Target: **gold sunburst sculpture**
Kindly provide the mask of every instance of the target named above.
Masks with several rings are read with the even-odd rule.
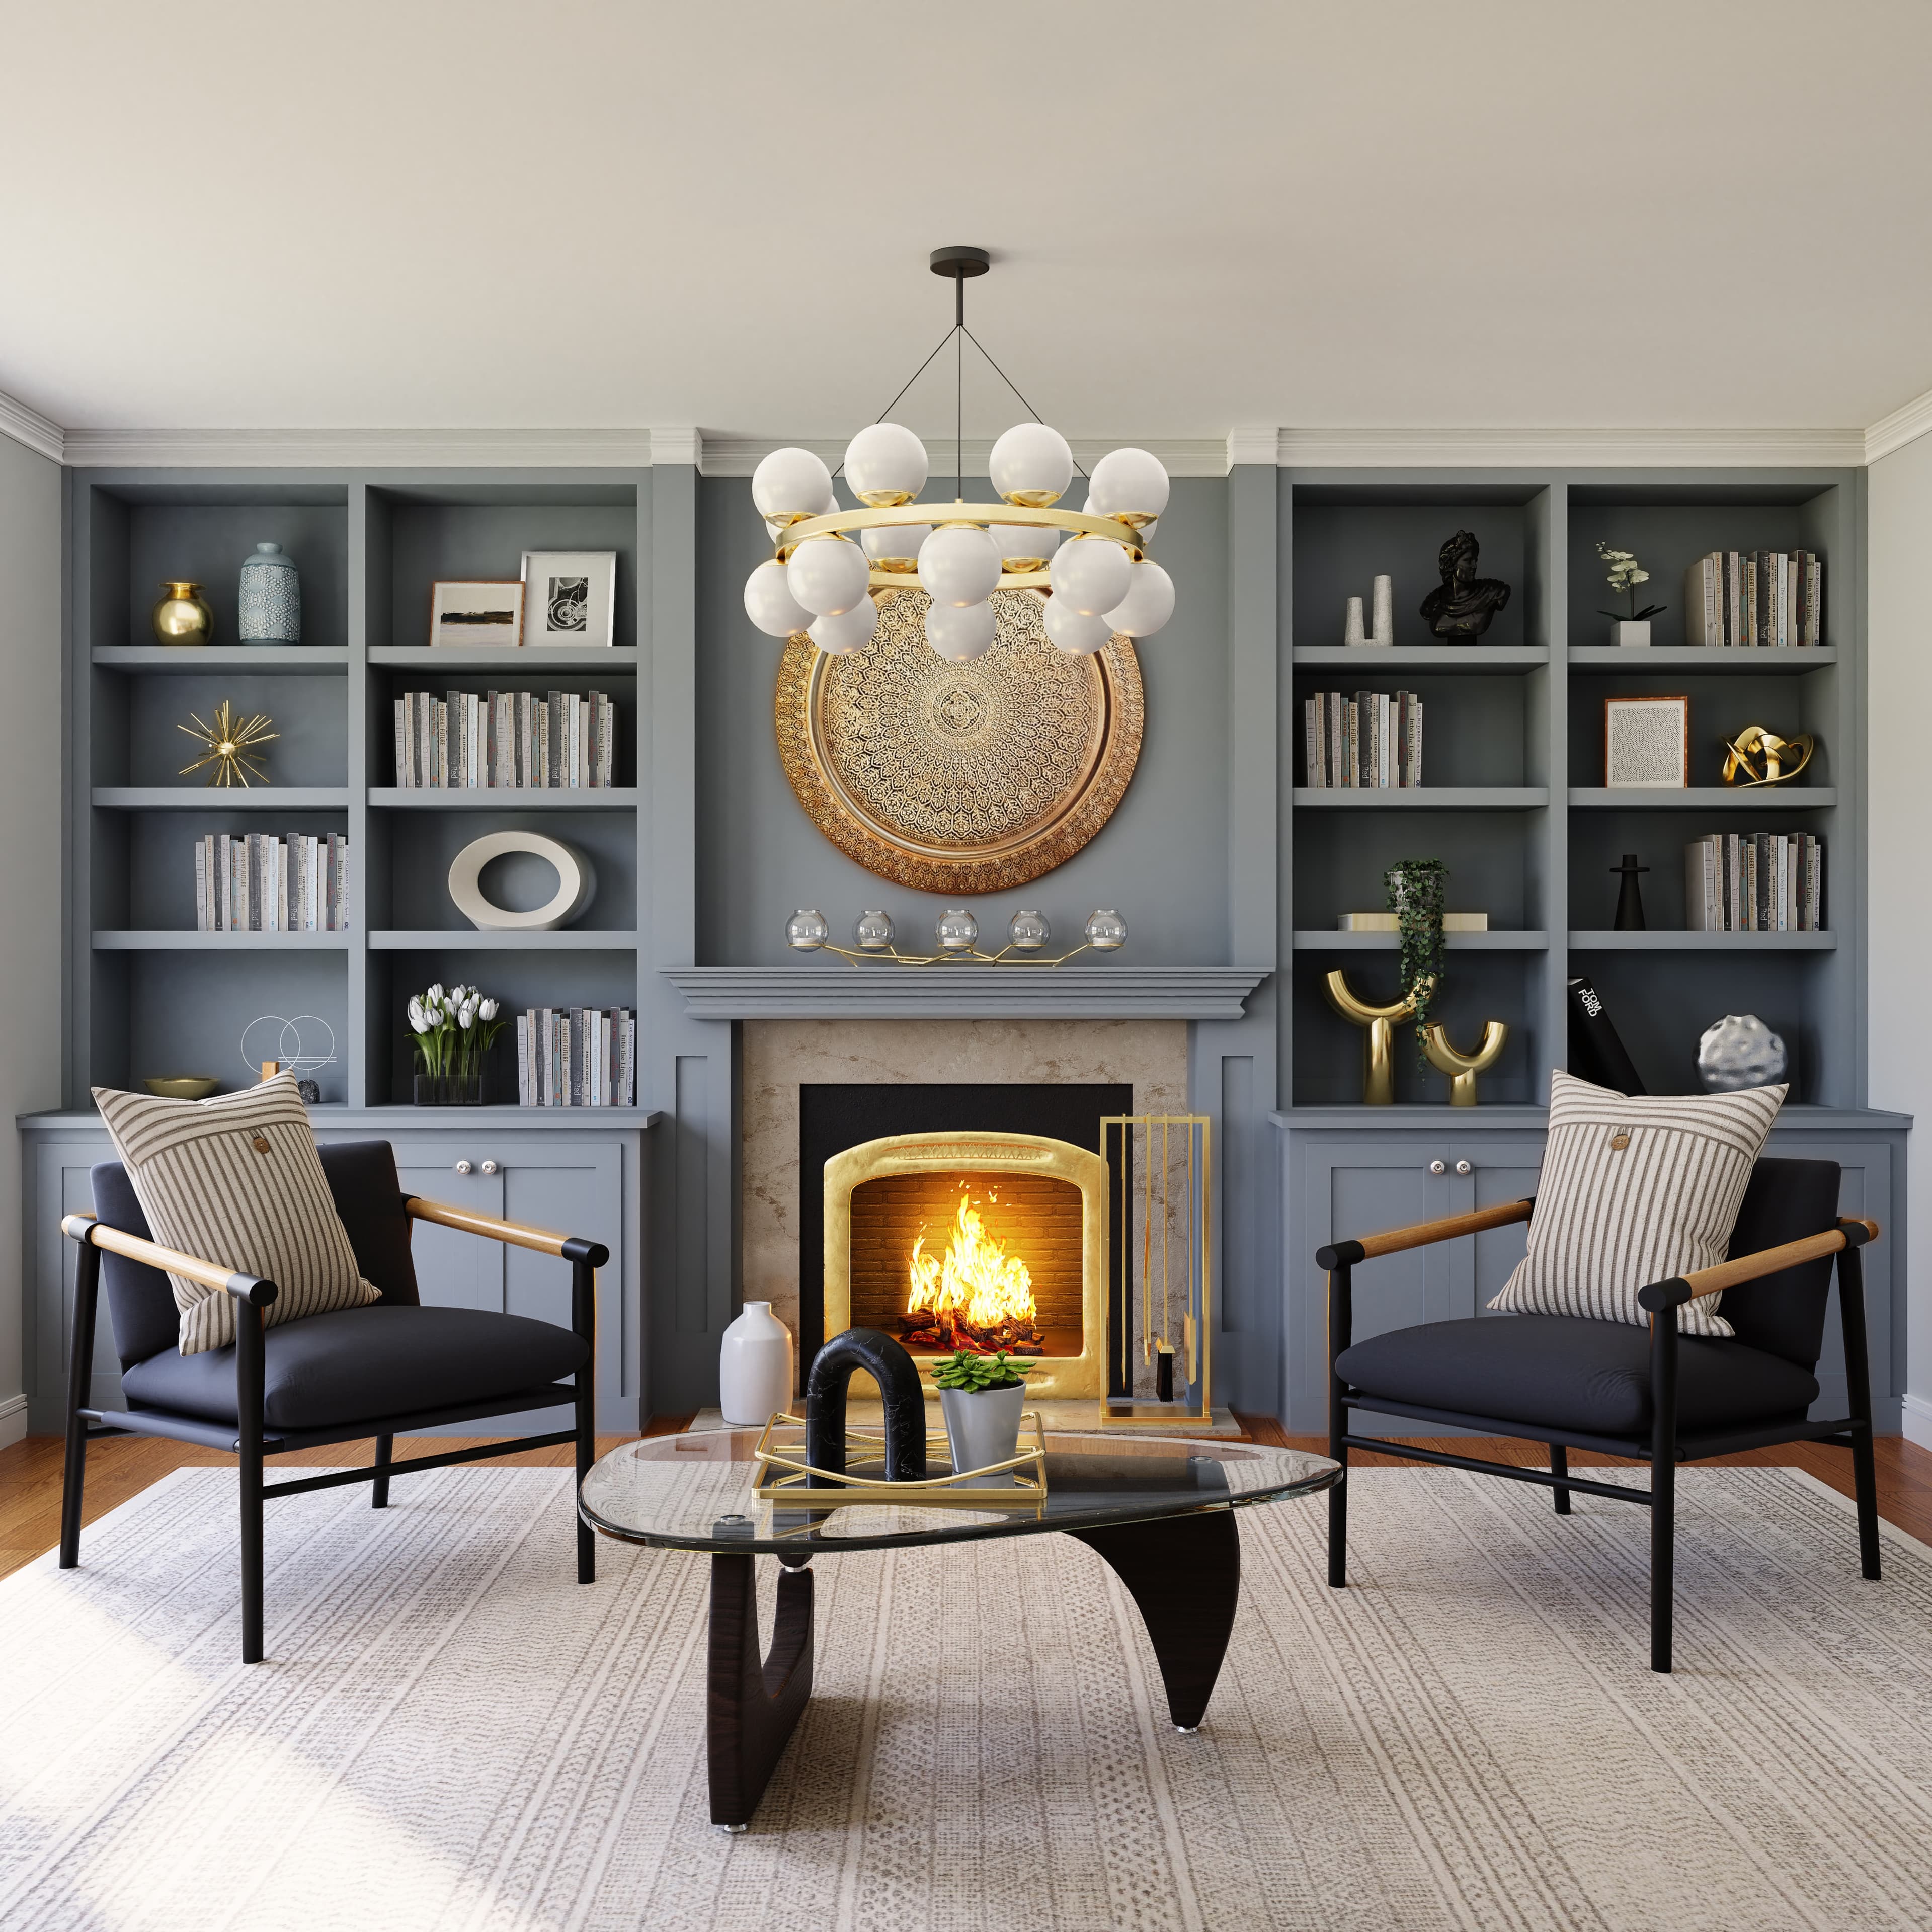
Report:
[[[272,721],[263,714],[236,719],[230,702],[224,698],[214,712],[212,723],[205,722],[196,714],[190,714],[190,722],[177,727],[207,747],[205,754],[180,771],[184,776],[211,767],[206,784],[212,787],[250,786],[251,774],[266,784],[268,781],[256,749],[280,735],[267,728]]]

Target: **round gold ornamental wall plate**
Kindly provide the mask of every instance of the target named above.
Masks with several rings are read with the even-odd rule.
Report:
[[[789,640],[781,662],[775,708],[778,744],[786,773],[808,818],[833,844],[872,873],[914,889],[946,895],[1004,890],[1036,879],[1072,857],[1106,824],[1132,779],[1142,741],[1145,702],[1132,644],[1119,634],[1090,657],[1063,653],[1046,638],[1039,598],[1028,591],[995,592],[995,640],[980,658],[961,664],[940,658],[925,641],[926,593],[909,589],[881,592],[878,630],[862,650],[842,656],[822,652],[801,634]]]

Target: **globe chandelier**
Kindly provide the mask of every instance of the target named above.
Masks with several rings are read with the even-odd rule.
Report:
[[[1092,654],[1117,634],[1144,639],[1163,628],[1175,604],[1172,580],[1146,553],[1170,491],[1166,469],[1149,452],[1130,447],[1114,450],[1094,464],[1082,510],[1057,508],[1078,468],[1066,438],[1044,423],[964,323],[964,284],[991,267],[986,249],[955,245],[932,251],[931,271],[956,282],[955,324],[879,417],[850,440],[841,469],[860,508],[840,508],[831,471],[814,452],[792,446],[767,454],[752,476],[752,500],[774,542],[774,555],[754,569],[745,586],[745,609],[756,628],[773,638],[806,637],[821,651],[841,655],[861,650],[875,635],[880,597],[917,586],[932,599],[924,624],[928,644],[943,658],[961,662],[980,656],[994,640],[994,593],[1030,593],[1039,598],[1048,640],[1070,655]],[[911,386],[950,345],[956,355],[956,498],[950,505],[918,501],[929,479],[928,452],[914,431],[886,419]],[[963,352],[969,341],[1028,412],[994,442],[988,470],[998,503],[968,503],[963,496]]]

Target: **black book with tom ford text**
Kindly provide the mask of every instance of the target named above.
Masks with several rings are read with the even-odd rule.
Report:
[[[1570,1071],[1600,1085],[1628,1096],[1642,1096],[1647,1091],[1606,1011],[1604,1000],[1587,976],[1577,976],[1568,979]]]

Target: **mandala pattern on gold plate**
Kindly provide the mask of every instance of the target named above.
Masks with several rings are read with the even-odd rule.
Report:
[[[808,815],[826,837],[867,869],[902,885],[938,893],[985,892],[1024,884],[1062,864],[1102,829],[1123,796],[1138,760],[1144,725],[1144,695],[1132,642],[1119,635],[1091,657],[1070,656],[1046,640],[1037,597],[1028,592],[995,592],[996,639],[980,658],[957,664],[939,658],[925,642],[926,593],[914,590],[884,593],[878,633],[862,651],[842,657],[821,652],[802,637],[788,641],[780,664],[776,710],[778,745],[787,775]]]

